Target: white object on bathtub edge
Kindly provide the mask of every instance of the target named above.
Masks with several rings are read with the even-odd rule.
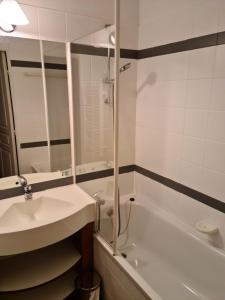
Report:
[[[214,234],[218,233],[219,229],[216,225],[212,224],[207,221],[203,220],[205,221],[200,221],[195,224],[196,229],[200,232],[205,234],[212,235],[216,235]]]

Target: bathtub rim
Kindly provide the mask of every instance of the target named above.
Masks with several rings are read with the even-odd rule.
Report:
[[[146,300],[163,300],[151,287],[125,259],[121,256],[119,255],[113,255],[113,250],[110,246],[99,233],[95,233],[97,234],[94,234],[94,237],[102,248],[110,255],[122,272],[124,272],[130,279],[136,287],[142,293],[143,293]]]

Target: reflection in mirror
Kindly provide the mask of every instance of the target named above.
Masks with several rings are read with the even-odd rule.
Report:
[[[81,188],[91,195],[95,199],[97,211],[95,230],[98,232],[112,245],[114,205],[113,196],[113,176],[113,157],[113,99],[114,95],[113,57],[114,49],[113,38],[114,26],[106,26],[105,28],[76,41],[71,46],[74,95],[75,117],[75,129],[76,178]],[[108,176],[104,178],[101,177]]]
[[[63,176],[71,176],[71,159],[70,138],[69,115],[69,108],[67,84],[66,50],[64,44],[56,42],[43,41],[43,48],[45,71],[45,76],[47,96],[48,123],[50,144],[50,170],[53,172],[60,170]]]
[[[113,87],[114,89],[113,76],[112,49],[114,46],[112,42],[113,25],[77,40],[73,43],[71,48],[72,52],[73,82],[74,89],[75,111],[76,133],[76,175],[95,172],[102,170],[111,169],[113,165]]]
[[[57,48],[55,43],[48,43],[47,52],[42,60],[41,54],[40,41],[34,40],[10,37],[0,37],[0,70],[1,74],[0,83],[0,190],[19,186],[17,175],[25,175],[29,183],[33,183],[61,178],[70,174],[64,171],[70,168],[69,150],[64,157],[61,153],[59,157],[54,159],[52,145],[59,142],[54,140],[61,140],[62,133],[59,126],[57,127],[53,121],[53,117],[60,122],[64,119],[64,124],[69,122],[68,105],[68,99],[66,87],[66,66],[64,57],[63,69],[59,71],[51,68],[51,62],[45,64],[45,73],[42,67],[45,57],[49,56],[49,61],[53,55],[49,49]],[[55,76],[64,77],[52,80],[49,76],[48,72],[63,72]],[[67,108],[62,111],[58,104],[60,98]],[[63,91],[60,95],[59,82],[63,81]],[[64,50],[65,46],[63,43],[56,45]],[[66,156],[67,164],[60,163]],[[69,145],[69,132],[65,136]],[[58,165],[53,165],[53,161],[58,160]],[[53,110],[54,105],[52,103],[54,97],[55,104],[55,110]],[[47,91],[45,96],[45,86]]]

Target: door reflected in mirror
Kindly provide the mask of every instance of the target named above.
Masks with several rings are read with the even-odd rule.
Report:
[[[29,183],[33,183],[61,178],[71,175],[70,140],[68,99],[67,82],[67,73],[65,47],[65,43],[59,43],[18,38],[10,37],[0,37],[0,95],[0,190],[18,186],[17,175],[25,175]]]

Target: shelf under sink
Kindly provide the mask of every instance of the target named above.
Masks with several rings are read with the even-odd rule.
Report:
[[[58,243],[41,249],[26,253],[12,256],[5,257],[0,259],[0,292],[5,292],[22,290],[30,288],[41,285],[54,279],[58,277],[67,271],[71,268],[80,260],[81,256],[74,246],[72,242],[68,239]]]

